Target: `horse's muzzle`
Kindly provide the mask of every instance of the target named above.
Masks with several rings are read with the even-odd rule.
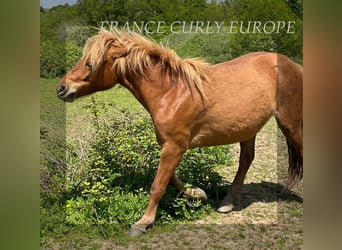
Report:
[[[62,86],[57,87],[56,91],[57,93],[57,97],[61,99],[66,102],[71,102],[75,100],[76,93],[75,92],[67,93],[69,92],[67,87],[64,85],[60,85]]]

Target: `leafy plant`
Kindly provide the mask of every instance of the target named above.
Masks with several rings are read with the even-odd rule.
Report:
[[[65,66],[65,48],[64,43],[58,41],[48,40],[44,40],[46,41],[41,41],[40,54],[40,76],[46,78],[53,78],[57,76],[60,76],[66,73]]]
[[[82,56],[82,52],[83,48],[79,46],[75,43],[71,41],[67,41],[65,47],[66,45],[66,55],[65,70],[68,71],[77,63]]]

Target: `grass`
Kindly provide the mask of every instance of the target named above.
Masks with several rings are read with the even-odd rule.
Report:
[[[56,93],[55,88],[58,80],[48,79],[41,79],[40,86],[40,116],[42,125],[48,125],[58,127],[63,131],[65,130],[65,105],[56,97]],[[53,129],[50,129],[49,133],[53,133]]]
[[[195,221],[179,224],[161,224],[157,222],[155,228],[147,234],[135,239],[130,239],[121,235],[104,239],[80,228],[71,228],[61,225],[57,231],[55,225],[46,226],[62,219],[62,218],[41,221],[45,224],[46,230],[52,229],[56,230],[45,234],[50,236],[42,238],[42,249],[235,249],[301,249],[303,242],[303,210],[302,195],[303,189],[302,184],[297,185],[291,194],[278,195],[283,186],[277,183],[284,183],[287,175],[287,153],[286,144],[283,137],[276,127],[275,121],[271,120],[258,135],[256,143],[256,158],[247,175],[241,194],[241,202],[235,211],[227,214],[218,214],[212,209],[207,216]],[[89,104],[91,97],[86,97],[78,100],[71,104],[65,104],[55,97],[55,86],[58,80],[41,79],[41,119],[44,123],[51,123],[60,128],[66,124],[67,135],[76,138],[81,138],[89,132],[87,114],[83,107]],[[128,91],[120,87],[116,87],[111,90],[97,93],[93,96],[99,104],[114,103],[121,109],[126,109],[136,112],[147,113]],[[232,167],[217,166],[216,170],[229,181],[233,181],[237,168],[239,147],[235,144],[232,151],[235,160]],[[109,119],[115,113],[109,110],[100,115],[104,119]],[[47,133],[54,133],[54,131],[48,128]],[[64,215],[56,213],[56,217]]]

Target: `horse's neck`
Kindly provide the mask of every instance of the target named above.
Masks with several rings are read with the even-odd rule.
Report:
[[[119,81],[121,85],[128,89],[135,97],[144,107],[147,111],[151,113],[151,109],[152,111],[154,105],[159,101],[161,96],[162,96],[161,89],[156,87],[156,85],[160,86],[160,83],[153,83],[149,82],[145,79],[139,79],[135,77],[131,76],[127,76],[129,77],[124,77]]]
[[[190,93],[185,85],[175,88],[175,84],[170,80],[169,76],[164,74],[164,77],[161,77],[160,67],[156,66],[150,72],[149,77],[141,77],[139,78],[134,75],[130,73],[126,74],[122,81],[122,85],[130,91],[152,116],[159,110],[161,105],[164,105],[162,101],[168,99],[172,96],[173,99],[179,99],[181,95],[190,95]],[[170,97],[166,97],[167,94]]]

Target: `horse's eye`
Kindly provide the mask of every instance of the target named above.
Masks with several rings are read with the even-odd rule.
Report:
[[[88,62],[87,61],[86,66],[90,71],[92,71],[92,66],[90,62]]]

